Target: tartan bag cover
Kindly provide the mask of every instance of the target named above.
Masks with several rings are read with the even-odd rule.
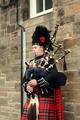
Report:
[[[64,120],[63,115],[63,109],[62,100],[61,93],[61,89],[62,88],[58,87],[56,88],[55,88],[53,92],[53,96],[47,97],[43,97],[39,96],[38,100],[39,98],[39,113],[38,120]],[[28,98],[24,106],[23,114],[21,116],[20,120],[28,120],[27,111],[28,113],[28,107],[30,102],[30,98],[29,100]]]

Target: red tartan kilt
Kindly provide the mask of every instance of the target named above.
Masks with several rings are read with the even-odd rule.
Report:
[[[61,94],[61,90],[59,87],[55,89],[54,92],[54,96],[46,97],[47,98],[41,97],[39,97],[39,116],[38,120],[63,120],[63,112],[62,99]],[[23,116],[22,114],[21,119],[22,120],[28,120],[27,115],[27,108],[29,104],[29,100],[28,99],[24,106]]]

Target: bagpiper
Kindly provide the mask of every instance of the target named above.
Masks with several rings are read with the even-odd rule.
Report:
[[[63,113],[62,97],[61,93],[61,89],[60,87],[65,85],[66,83],[67,78],[65,74],[62,72],[58,72],[55,62],[53,51],[53,44],[50,38],[50,31],[44,26],[40,26],[42,25],[38,26],[37,26],[32,36],[32,50],[35,55],[35,57],[27,63],[26,63],[27,65],[25,73],[24,78],[23,80],[25,81],[23,85],[25,91],[27,95],[27,100],[24,106],[23,114],[21,116],[21,120],[64,120]]]

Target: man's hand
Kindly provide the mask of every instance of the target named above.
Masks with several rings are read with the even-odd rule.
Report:
[[[37,86],[37,81],[34,79],[33,79],[29,81],[28,84],[29,86],[33,87]]]
[[[27,85],[26,88],[29,93],[33,92],[33,87],[32,87],[29,85]]]

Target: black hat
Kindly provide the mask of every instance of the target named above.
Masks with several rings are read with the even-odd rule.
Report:
[[[32,36],[32,45],[36,45],[35,44],[45,47],[43,48],[50,50],[48,51],[53,51],[52,43],[50,39],[50,31],[44,26],[38,25],[40,26],[37,26]]]

